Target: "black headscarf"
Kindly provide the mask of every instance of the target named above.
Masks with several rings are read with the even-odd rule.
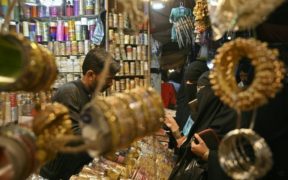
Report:
[[[197,86],[197,82],[202,73],[209,70],[207,66],[206,61],[201,61],[197,60],[193,62],[189,64],[189,66],[185,69],[183,81],[179,90],[177,98],[177,99],[176,120],[180,128],[180,131],[184,126],[190,114],[190,109],[187,103],[196,98]],[[186,84],[187,79],[188,80],[195,83],[193,84]]]

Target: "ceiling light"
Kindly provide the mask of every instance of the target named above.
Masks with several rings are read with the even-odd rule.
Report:
[[[157,10],[162,9],[166,6],[161,2],[152,2],[151,6],[152,4],[152,9]]]

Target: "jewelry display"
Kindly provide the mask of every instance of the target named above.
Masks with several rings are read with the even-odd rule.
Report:
[[[164,115],[164,111],[161,99],[155,90],[151,88],[141,88],[139,87],[123,93],[116,93],[115,95],[108,97],[97,97],[83,109],[81,115],[82,123],[81,121],[82,135],[86,142],[86,144],[92,144],[88,151],[93,157],[115,151],[116,149],[128,147],[134,140],[151,134],[160,128],[162,119],[161,119]]]
[[[277,59],[278,53],[277,49],[269,49],[266,43],[263,43],[254,39],[246,39],[239,38],[224,44],[221,48],[217,49],[218,53],[213,61],[214,67],[209,76],[212,88],[217,96],[226,104],[237,111],[238,115],[237,124],[237,129],[231,131],[226,135],[225,135],[220,144],[218,153],[220,164],[225,172],[234,179],[257,179],[262,177],[272,168],[272,154],[270,149],[265,140],[252,130],[255,123],[256,115],[256,108],[265,104],[269,98],[275,97],[276,93],[281,89],[285,71],[283,62]],[[244,90],[239,88],[237,85],[234,73],[237,66],[242,58],[248,58],[254,68],[254,78],[251,84]],[[249,111],[254,110],[249,129],[240,128],[241,126],[241,111]]]
[[[218,2],[212,1],[208,1],[209,5],[209,10],[212,27],[215,41],[219,39],[223,36],[225,32],[230,31],[236,31],[254,28],[266,19],[271,12],[272,12],[285,1],[283,0],[255,0],[251,1],[237,0],[218,0]]]

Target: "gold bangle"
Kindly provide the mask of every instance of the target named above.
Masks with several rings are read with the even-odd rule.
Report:
[[[124,109],[125,105],[124,107],[123,104],[119,104],[121,103],[118,98],[114,96],[110,96],[105,99],[106,102],[110,104],[110,110],[114,112],[118,119],[118,123],[119,123],[118,129],[120,129],[120,147],[125,147],[130,144],[134,140],[135,134],[133,131],[135,129],[134,126],[134,122],[133,118],[129,117],[129,115],[127,109]]]
[[[104,98],[98,98],[96,103],[102,111],[108,123],[110,128],[110,132],[112,137],[112,151],[116,149],[119,145],[120,141],[120,137],[118,131],[118,129],[119,125],[118,120],[115,114],[111,112],[109,105],[104,101]]]
[[[273,49],[268,49],[266,43],[262,43],[254,39],[245,39],[239,38],[235,40],[225,43],[222,47],[218,49],[218,53],[213,61],[214,67],[209,76],[212,88],[217,96],[219,96],[222,101],[231,107],[237,110],[247,111],[258,107],[264,104],[278,92],[282,86],[281,81],[284,77],[285,70],[283,62],[277,60],[278,51]],[[251,64],[255,67],[254,79],[251,85],[246,90],[242,90],[237,86],[234,74],[234,70],[242,56],[250,58]]]
[[[33,121],[33,131],[35,134],[37,138],[36,145],[37,143],[37,150],[36,157],[38,160],[40,164],[42,164],[51,159],[55,156],[58,150],[56,146],[51,147],[49,143],[50,143],[56,139],[64,136],[72,134],[72,123],[70,119],[69,120],[68,110],[66,107],[58,103],[54,103],[50,105],[47,105],[45,109],[43,111],[36,115]]]
[[[134,98],[139,102],[140,102],[143,113],[145,118],[146,126],[145,125],[146,129],[145,127],[146,131],[146,135],[152,132],[153,132],[153,124],[150,123],[150,117],[151,117],[150,113],[148,109],[149,109],[143,100],[143,98],[137,93],[131,91],[130,94],[133,98]]]
[[[182,136],[179,130],[180,129],[177,130],[172,132],[173,135],[175,139],[180,139]]]
[[[125,101],[128,105],[130,114],[133,116],[136,127],[136,133],[138,138],[140,137],[144,137],[146,133],[146,123],[145,116],[142,109],[142,104],[139,102],[129,94],[127,93],[118,93],[114,95],[118,96],[122,101]]]
[[[151,125],[151,129],[150,132],[154,132],[159,127],[159,123],[157,121],[158,113],[157,109],[157,105],[152,101],[148,93],[142,88],[137,88],[135,89],[130,92],[135,93],[136,93],[142,96],[142,100],[144,104],[144,107],[146,104],[149,115],[149,121]]]

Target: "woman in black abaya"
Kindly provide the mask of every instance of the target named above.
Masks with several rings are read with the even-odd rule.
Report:
[[[179,179],[183,180],[187,179],[191,180],[191,179],[195,178],[195,172],[189,172],[188,166],[192,159],[199,159],[205,165],[206,175],[202,178],[206,179],[208,173],[208,179],[218,179],[226,177],[222,170],[216,165],[217,168],[210,167],[210,165],[214,166],[213,163],[218,163],[214,156],[215,152],[210,149],[208,157],[206,153],[207,149],[194,151],[193,146],[191,152],[191,141],[192,137],[194,137],[196,132],[197,133],[208,128],[212,128],[221,139],[224,135],[228,132],[236,127],[236,112],[222,103],[219,98],[215,96],[213,91],[211,88],[208,76],[209,76],[209,72],[205,72],[199,79],[197,84],[198,94],[197,92],[198,107],[198,111],[196,117],[195,122],[190,131],[186,141],[180,148],[183,153],[178,162],[174,168],[169,178],[170,180]],[[202,139],[201,139],[196,135],[199,142],[202,143]],[[194,141],[192,144],[197,147],[197,145]],[[203,157],[205,153],[207,157]]]

